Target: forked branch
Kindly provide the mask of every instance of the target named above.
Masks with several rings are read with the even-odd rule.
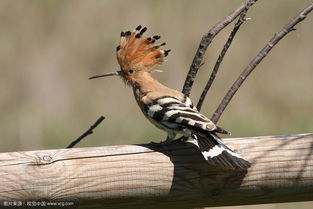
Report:
[[[251,5],[246,5],[248,6],[244,9],[230,34],[219,56],[211,73],[208,81],[204,89],[203,90],[201,95],[197,104],[197,109],[200,111],[201,108],[204,100],[215,78],[221,63],[222,63],[223,60],[225,55],[231,44],[236,34],[240,27],[246,20],[245,16],[250,6]]]
[[[209,45],[217,34],[236,18],[238,17],[247,6],[248,5],[252,5],[258,0],[247,0],[244,2],[236,9],[230,14],[224,18],[212,27],[202,38],[199,45],[196,53],[193,60],[186,78],[182,91],[185,95],[189,96],[195,77],[202,62],[203,58],[204,55]]]
[[[295,30],[295,26],[300,22],[304,20],[309,13],[313,10],[313,3],[311,3],[299,13],[294,17],[291,20],[288,24],[283,27],[281,31],[277,32],[273,37],[266,45],[256,56],[249,64],[240,75],[231,87],[227,93],[222,100],[220,104],[214,113],[211,119],[214,123],[218,123],[217,122],[221,116],[221,115],[232,98],[242,84],[245,80],[255,68],[267,55],[274,46],[291,31]]]

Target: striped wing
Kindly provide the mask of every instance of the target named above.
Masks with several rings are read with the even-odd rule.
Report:
[[[157,99],[152,103],[148,104],[145,110],[147,116],[153,119],[157,122],[162,124],[167,128],[176,130],[186,128],[193,130],[209,131],[213,131],[216,129],[216,125],[205,116],[197,111],[197,110],[193,105],[190,99],[187,97],[182,101],[174,97],[167,96],[161,97]]]

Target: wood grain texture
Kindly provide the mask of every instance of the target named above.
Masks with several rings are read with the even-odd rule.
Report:
[[[313,134],[297,134],[299,135],[235,138],[224,140],[227,145],[235,150],[252,163],[252,165],[247,174],[233,171],[217,171],[208,166],[192,143],[178,143],[160,146],[156,144],[112,146],[88,148],[81,148],[0,153],[0,205],[3,201],[16,200],[24,201],[31,200],[75,200],[79,208],[163,208],[188,208],[206,206],[236,205],[280,202],[313,200]]]

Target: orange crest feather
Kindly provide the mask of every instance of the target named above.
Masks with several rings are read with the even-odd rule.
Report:
[[[147,29],[146,27],[142,28],[140,25],[133,31],[121,32],[121,38],[119,46],[117,48],[117,59],[120,65],[122,71],[126,71],[130,69],[145,70],[151,70],[155,66],[160,64],[164,61],[164,57],[167,56],[170,50],[160,50],[160,48],[166,44],[164,43],[157,45],[154,43],[161,37],[157,35],[152,37],[144,38],[142,36]]]

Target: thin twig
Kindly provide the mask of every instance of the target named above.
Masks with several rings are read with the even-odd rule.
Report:
[[[277,32],[273,37],[266,45],[256,56],[249,64],[240,75],[231,87],[227,93],[222,100],[220,104],[214,113],[211,119],[214,123],[218,123],[217,122],[221,116],[226,107],[229,103],[232,98],[242,84],[249,75],[255,68],[267,55],[274,46],[291,31],[295,30],[294,27],[296,25],[300,22],[305,19],[308,14],[313,10],[313,3],[312,3],[304,9],[294,17],[291,20],[288,24],[283,27],[281,31]]]
[[[72,142],[70,142],[72,143],[65,148],[71,148],[73,147],[78,143],[84,138],[89,135],[93,133],[93,129],[95,129],[105,118],[104,116],[100,116],[100,118],[98,118],[96,122],[85,132],[82,135]]]
[[[215,78],[221,63],[223,61],[224,57],[232,42],[236,34],[240,27],[246,20],[245,16],[250,6],[251,5],[246,5],[248,6],[244,9],[230,34],[218,58],[212,71],[210,75],[210,77],[204,89],[203,90],[201,95],[197,104],[197,109],[200,111],[201,108],[204,100]]]
[[[202,61],[204,55],[209,45],[212,41],[215,36],[224,28],[236,18],[239,16],[239,15],[246,7],[249,3],[250,6],[254,4],[257,0],[247,0],[244,2],[236,9],[230,14],[224,18],[216,24],[203,36],[201,40],[198,48],[191,65],[184,84],[182,91],[185,95],[189,96],[196,75],[198,71],[200,65]]]

